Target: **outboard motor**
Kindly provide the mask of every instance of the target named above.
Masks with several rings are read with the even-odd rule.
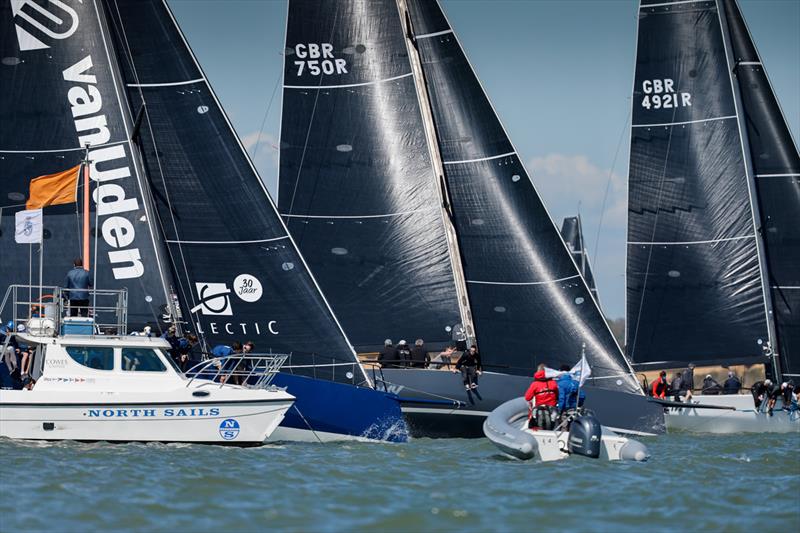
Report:
[[[600,455],[602,430],[601,425],[597,419],[591,414],[584,414],[573,420],[570,426],[568,441],[568,450],[570,454],[577,454],[592,458],[598,458]]]

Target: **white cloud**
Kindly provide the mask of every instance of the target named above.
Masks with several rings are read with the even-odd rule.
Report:
[[[242,137],[242,143],[246,149],[266,186],[274,196],[276,188],[279,164],[279,143],[276,135],[266,132],[253,132]]]
[[[625,258],[627,211],[627,198],[625,178],[616,172],[596,166],[585,155],[569,155],[554,153],[531,159],[528,166],[536,188],[549,212],[559,228],[564,217],[581,214],[586,243],[591,257],[595,258],[595,243],[598,249],[593,266],[604,311],[611,317],[623,316]],[[601,236],[597,242],[597,233],[602,218]],[[608,196],[604,207],[603,200],[608,185]],[[625,164],[618,162],[617,167]]]

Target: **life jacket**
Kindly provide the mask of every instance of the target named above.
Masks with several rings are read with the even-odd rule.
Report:
[[[652,396],[659,398],[665,398],[667,389],[667,383],[665,378],[659,377],[655,382],[654,380],[652,387],[651,392],[652,390]]]
[[[534,380],[526,393],[525,398],[527,401],[532,403],[532,407],[537,406],[557,406],[558,398],[558,386],[555,380],[545,377],[545,371],[541,370],[534,373]]]

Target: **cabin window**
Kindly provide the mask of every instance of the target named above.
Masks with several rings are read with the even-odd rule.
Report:
[[[65,348],[68,354],[74,361],[83,366],[98,370],[113,370],[114,366],[114,351],[112,347],[80,346],[67,346]]]
[[[165,366],[154,350],[143,348],[123,348],[121,360],[122,362],[122,369],[126,371],[151,372],[162,372],[166,370]]]

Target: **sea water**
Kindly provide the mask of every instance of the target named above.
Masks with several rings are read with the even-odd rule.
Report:
[[[475,531],[613,530],[618,531],[800,531],[800,435],[741,435],[725,436],[672,434],[643,439],[653,456],[647,463],[613,463],[577,457],[554,463],[523,462],[505,457],[486,439],[417,439],[405,444],[348,443],[334,444],[278,444],[249,449],[192,445],[15,442],[0,438],[0,503],[0,531],[39,530],[83,531],[102,530],[202,531],[219,530],[388,530],[420,532],[426,530]]]

